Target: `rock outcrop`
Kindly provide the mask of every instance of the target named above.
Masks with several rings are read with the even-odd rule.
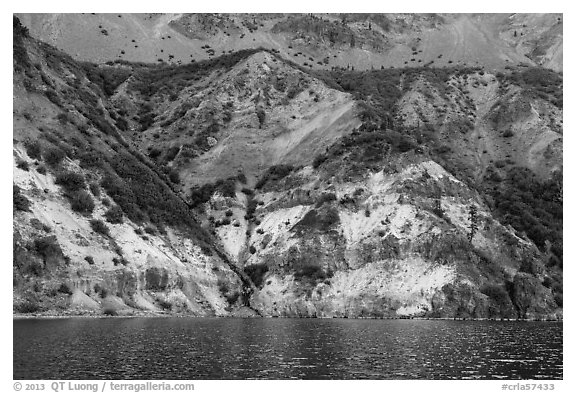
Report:
[[[185,66],[151,65],[122,62],[103,65],[83,64],[37,40],[14,19],[13,272],[15,313],[116,315],[179,314],[202,316],[509,318],[562,319],[562,76],[550,70],[521,67],[492,72],[466,67],[315,72],[284,59],[274,50],[252,49]]]

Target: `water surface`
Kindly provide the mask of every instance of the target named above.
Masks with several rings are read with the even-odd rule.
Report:
[[[179,318],[117,318],[103,319],[71,318],[50,320],[14,320],[13,351],[14,379],[306,379],[562,379],[562,323],[422,320],[289,319]]]

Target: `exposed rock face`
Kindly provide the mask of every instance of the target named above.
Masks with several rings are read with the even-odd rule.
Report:
[[[307,203],[295,206],[289,201],[286,207],[274,201],[278,194],[272,191],[261,195],[266,203],[256,213],[261,223],[248,241],[258,250],[253,254],[247,254],[247,266],[267,266],[259,288],[253,295],[252,304],[265,315],[290,316],[345,317],[390,317],[413,316],[482,318],[493,317],[513,318],[527,316],[523,310],[519,315],[514,305],[522,310],[529,306],[518,304],[517,291],[525,293],[527,288],[518,271],[522,260],[540,260],[540,252],[532,245],[516,236],[492,218],[475,194],[432,161],[423,161],[398,173],[386,174],[380,171],[356,183],[331,183],[336,199],[320,206]],[[477,204],[481,224],[471,243],[467,238],[469,204]],[[540,299],[542,305],[532,316],[553,316],[555,306]],[[537,277],[531,276],[531,283],[538,283],[527,297],[535,296],[542,299],[542,294],[548,291]],[[441,213],[432,211],[436,188],[442,189]],[[300,187],[301,193],[318,185],[317,179],[307,178],[310,182]],[[294,176],[307,177],[306,169]],[[356,195],[352,203],[345,195]],[[484,288],[496,284],[500,290]]]
[[[204,316],[522,318],[562,318],[561,242],[555,220],[561,212],[561,184],[553,181],[562,169],[562,77],[551,71],[519,69],[500,75],[476,69],[432,69],[354,73],[313,74],[268,51],[254,50],[183,68],[122,64],[103,66],[80,65],[52,48],[36,42],[15,21],[13,190],[14,310],[21,313],[123,315],[153,313],[176,313]],[[522,174],[531,174],[528,184]]]
[[[33,289],[32,299],[39,302],[39,311],[63,307],[77,313],[112,310],[116,313],[132,313],[138,310],[157,312],[182,312],[197,315],[227,315],[229,305],[221,289],[224,285],[234,288],[241,287],[238,277],[218,257],[205,255],[193,241],[177,231],[169,229],[167,235],[155,234],[138,235],[135,231],[142,233],[138,225],[125,218],[122,224],[106,223],[110,231],[109,237],[94,233],[90,226],[90,219],[100,218],[105,221],[106,208],[100,199],[90,218],[71,210],[68,202],[59,192],[52,175],[20,170],[14,167],[14,182],[31,201],[31,212],[15,212],[14,218],[15,268],[15,307],[28,302]],[[69,303],[61,298],[58,288],[64,284],[73,294]],[[24,150],[16,149],[14,158],[28,158]],[[38,253],[40,240],[43,251]],[[111,295],[117,300],[111,302]]]
[[[535,277],[527,273],[519,273],[514,278],[514,285],[512,295],[512,299],[518,310],[518,315],[522,318],[534,318],[542,315],[546,315],[552,307],[556,304],[550,292],[550,290],[542,286],[540,281]]]

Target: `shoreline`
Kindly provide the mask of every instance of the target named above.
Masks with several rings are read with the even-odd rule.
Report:
[[[45,315],[13,314],[13,321],[18,320],[38,319],[39,320],[62,319],[124,319],[147,318],[201,318],[212,319],[216,318],[221,319],[248,319],[252,318],[257,319],[323,319],[329,320],[334,319],[345,320],[343,319],[356,320],[417,320],[440,321],[465,321],[484,322],[488,321],[497,322],[544,322],[563,323],[563,319],[522,319],[500,318],[473,318],[425,317],[299,317],[267,316],[263,317],[255,316],[197,316],[186,314],[156,314],[147,313],[139,315],[92,315],[88,314],[52,315]]]

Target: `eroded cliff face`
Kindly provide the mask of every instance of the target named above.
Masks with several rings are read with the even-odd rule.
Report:
[[[29,314],[103,314],[182,313],[201,316],[256,312],[243,308],[249,287],[219,251],[220,247],[201,226],[178,193],[178,184],[170,180],[168,175],[137,151],[121,134],[116,111],[108,101],[108,96],[87,77],[88,70],[65,55],[31,38],[15,19],[14,32],[14,74],[13,217],[13,247],[14,312]]]
[[[545,75],[546,86],[525,87],[545,74],[513,71],[505,76],[472,69],[402,71],[311,73],[268,51],[253,50],[186,67],[119,64],[102,66],[82,65],[32,38],[15,23],[13,184],[14,312],[30,314],[80,314],[103,315],[178,314],[201,316],[534,318],[562,318],[561,240],[551,223],[561,209],[561,183],[541,183],[538,195],[525,192],[529,186],[517,182],[517,169],[529,171],[537,182],[550,181],[562,168],[561,77],[551,72]],[[547,224],[531,232],[521,225],[539,222],[530,215],[522,216],[522,208]],[[513,186],[524,192],[520,197],[509,197]],[[554,192],[547,196],[542,184],[554,185]],[[538,200],[547,203],[535,213]]]
[[[139,226],[124,216],[121,223],[109,223],[104,216],[112,199],[101,189],[97,197],[92,194],[96,205],[90,216],[73,211],[50,173],[42,174],[35,169],[22,170],[14,166],[14,184],[20,188],[20,193],[30,201],[29,211],[14,211],[14,305],[16,310],[26,311],[27,307],[34,307],[34,311],[49,313],[132,314],[140,312],[164,313],[169,312],[184,313],[201,316],[228,315],[231,310],[229,298],[238,299],[242,286],[238,277],[215,253],[203,251],[188,235],[170,228],[161,233],[153,226]],[[96,233],[90,224],[97,219],[108,229],[108,233]],[[30,161],[23,149],[16,147],[14,160]],[[84,173],[72,160],[63,164],[77,173]]]
[[[218,233],[225,238],[233,237],[233,244],[245,243],[244,249],[237,253],[239,262],[252,277],[258,288],[251,297],[251,304],[264,315],[277,316],[355,317],[399,317],[410,316],[433,317],[501,318],[531,317],[556,318],[560,316],[550,290],[541,284],[545,276],[541,254],[536,247],[493,219],[477,194],[432,161],[415,156],[410,159],[415,162],[398,171],[388,168],[352,182],[327,181],[307,166],[271,189],[264,187],[257,199],[263,203],[256,208],[257,226],[242,228],[236,234],[220,227]],[[478,212],[477,228],[470,242],[470,206],[475,206]],[[518,294],[537,293],[532,304],[523,304],[531,297]],[[539,272],[533,275],[521,272],[528,266]],[[297,185],[285,191],[288,183]]]

